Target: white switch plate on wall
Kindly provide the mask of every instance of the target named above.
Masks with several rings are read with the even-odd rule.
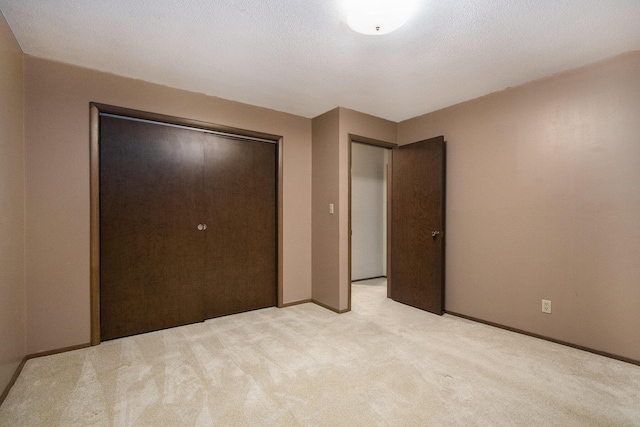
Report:
[[[334,214],[334,204],[329,204],[329,212],[330,214]]]

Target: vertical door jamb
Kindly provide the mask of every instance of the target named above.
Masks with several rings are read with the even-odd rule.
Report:
[[[276,202],[277,227],[276,231],[277,239],[277,307],[281,309],[284,305],[283,298],[283,255],[284,251],[283,240],[283,165],[283,138],[279,137],[276,144],[277,155],[276,186]]]
[[[90,107],[90,342],[92,346],[100,344],[100,247],[99,202],[99,108],[91,102]]]
[[[387,290],[387,298],[391,298],[392,277],[390,273],[391,269],[391,247],[392,219],[391,215],[392,209],[391,203],[392,199],[392,178],[393,156],[393,149],[388,149],[388,161],[386,169],[387,177],[387,197],[386,204],[387,214],[386,218],[387,222],[386,245],[387,247],[386,256]]]

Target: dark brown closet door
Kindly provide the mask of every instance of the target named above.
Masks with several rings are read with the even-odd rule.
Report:
[[[390,297],[396,301],[438,314],[442,314],[444,310],[444,213],[445,144],[443,136],[402,146],[393,150],[391,210],[391,240]]]
[[[101,339],[105,340],[204,320],[202,296],[204,232],[196,227],[202,222],[203,154],[203,134],[193,131],[105,116],[100,117],[100,317]]]
[[[276,145],[270,143],[208,135],[205,145],[205,216],[207,224],[205,247],[205,283],[204,287],[205,317],[208,318],[276,305],[277,291],[277,277],[276,154]]]

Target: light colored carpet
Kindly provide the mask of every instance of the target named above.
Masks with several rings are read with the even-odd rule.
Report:
[[[272,308],[210,320],[206,322],[107,342],[96,347],[30,360],[0,410],[0,426],[96,426],[325,425],[405,425],[568,426],[601,425],[624,426],[640,425],[640,367],[446,315],[436,316],[387,300],[384,282],[374,281],[353,285],[353,311],[340,316],[311,303],[284,309]]]

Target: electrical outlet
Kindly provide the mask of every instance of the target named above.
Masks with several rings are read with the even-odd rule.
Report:
[[[542,302],[542,312],[544,313],[551,314],[551,302],[552,301],[543,299]]]

